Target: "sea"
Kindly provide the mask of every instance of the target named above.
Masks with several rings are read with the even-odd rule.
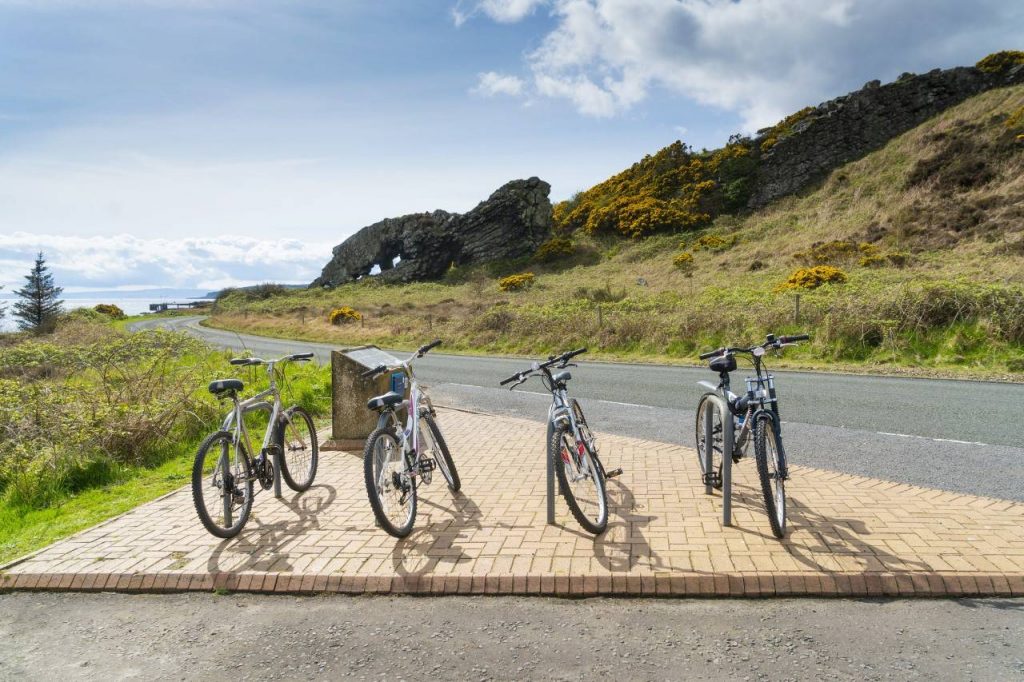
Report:
[[[122,297],[86,298],[78,298],[68,295],[62,296],[65,309],[69,311],[78,308],[91,308],[100,303],[113,304],[117,305],[128,315],[135,315],[149,312],[150,303],[175,302],[186,302],[194,299],[187,297],[124,297],[123,293],[118,295]],[[12,309],[15,298],[8,296],[0,296],[0,306],[5,306],[7,310],[6,316],[0,319],[0,332],[10,332],[17,330],[17,320],[11,316]]]

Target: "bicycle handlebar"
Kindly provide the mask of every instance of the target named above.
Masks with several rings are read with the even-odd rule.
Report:
[[[254,357],[246,358],[233,358],[229,360],[229,364],[237,366],[255,366],[274,363],[275,364],[290,361],[305,361],[314,359],[314,352],[304,352],[290,355],[271,360],[266,360]]]
[[[724,347],[708,352],[699,355],[699,359],[706,360],[724,354],[741,352],[742,353],[751,353],[757,348],[780,348],[786,344],[791,344],[796,342],[810,340],[810,335],[805,333],[789,336],[776,337],[770,333],[766,338],[766,341],[762,344],[758,344],[748,347]]]
[[[553,365],[567,363],[569,359],[581,354],[585,353],[588,349],[584,347],[563,354],[558,356],[551,356],[547,361],[529,369],[517,373],[499,382],[499,385],[503,386],[515,381],[519,381],[538,370],[545,369]]]
[[[416,353],[417,357],[421,357],[432,349],[442,345],[442,339],[436,339],[430,343],[420,347]]]

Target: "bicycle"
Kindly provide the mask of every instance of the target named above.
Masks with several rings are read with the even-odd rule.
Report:
[[[409,535],[415,522],[417,502],[417,479],[425,485],[431,484],[434,470],[439,468],[452,493],[461,489],[461,482],[452,457],[435,419],[436,413],[428,397],[420,388],[410,364],[443,342],[436,340],[421,347],[407,360],[392,366],[380,365],[361,374],[366,379],[386,372],[403,371],[410,381],[409,400],[400,392],[392,391],[368,400],[367,408],[379,412],[378,425],[367,439],[364,451],[364,477],[370,504],[379,525],[393,537],[403,538]],[[404,408],[407,412],[406,426],[402,427],[397,411]]]
[[[207,389],[221,401],[230,400],[232,405],[219,430],[209,435],[200,445],[193,465],[192,478],[193,501],[200,520],[210,533],[221,538],[232,538],[240,532],[249,518],[254,497],[254,482],[258,481],[263,490],[269,490],[275,482],[274,457],[279,464],[280,476],[293,491],[303,492],[311,486],[316,474],[318,462],[318,442],[313,420],[305,410],[295,404],[283,410],[276,379],[278,371],[284,380],[283,370],[277,365],[312,360],[313,352],[295,354],[272,360],[256,358],[233,358],[229,363],[238,366],[266,366],[270,384],[267,389],[245,400],[239,400],[238,394],[244,389],[244,383],[238,379],[222,379],[211,382]],[[259,456],[254,459],[249,451],[251,443],[243,415],[257,411],[269,411],[269,418]],[[206,502],[214,503],[212,510]]]
[[[698,457],[703,483],[721,489],[723,482],[721,473],[725,449],[725,431],[719,402],[712,399],[716,395],[725,401],[734,422],[732,451],[732,461],[736,463],[746,456],[752,434],[756,464],[772,532],[778,538],[784,537],[786,529],[786,509],[785,482],[789,477],[787,462],[782,440],[782,430],[774,377],[764,366],[763,358],[768,349],[779,350],[810,338],[807,334],[776,337],[770,333],[763,344],[747,347],[725,347],[700,355],[701,360],[711,360],[709,369],[718,372],[720,381],[717,386],[705,380],[697,383],[708,390],[698,402],[695,431]],[[756,376],[746,378],[746,394],[739,397],[730,390],[730,373],[737,368],[736,357],[738,353],[751,355]],[[709,441],[711,450],[710,471],[707,448]],[[706,410],[713,410],[708,420]]]
[[[607,529],[608,509],[605,480],[623,473],[620,468],[608,474],[600,461],[596,441],[577,400],[568,396],[567,383],[573,377],[569,371],[552,374],[550,368],[554,365],[559,371],[576,365],[568,361],[574,357],[586,352],[585,347],[556,356],[543,363],[534,362],[530,369],[519,372],[500,382],[502,386],[513,384],[508,390],[512,390],[533,376],[540,376],[545,388],[553,395],[548,414],[548,432],[547,455],[551,460],[557,476],[560,489],[574,518],[590,533],[599,534]]]

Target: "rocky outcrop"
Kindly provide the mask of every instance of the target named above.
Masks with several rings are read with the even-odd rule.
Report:
[[[550,185],[539,178],[509,181],[467,214],[455,214],[440,210],[386,219],[362,229],[334,249],[332,258],[311,286],[332,286],[348,282],[371,273],[376,265],[380,268],[380,277],[386,281],[403,282],[438,279],[453,265],[474,264],[529,255],[550,236],[551,220]]]
[[[753,208],[761,207],[778,198],[797,192],[845,163],[858,159],[948,108],[984,91],[997,87],[1024,83],[1024,64],[1002,73],[987,73],[973,67],[963,67],[946,70],[937,69],[922,75],[903,74],[896,82],[885,85],[873,80],[860,90],[819,105],[807,116],[794,125],[791,132],[761,154],[752,195],[748,204]],[[764,129],[755,141],[758,145],[770,137],[773,129]]]

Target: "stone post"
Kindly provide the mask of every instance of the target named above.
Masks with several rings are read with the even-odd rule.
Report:
[[[373,379],[362,378],[361,374],[369,368],[382,364],[397,362],[395,358],[371,345],[331,351],[332,387],[332,438],[320,447],[325,450],[343,450],[361,453],[367,437],[376,428],[378,413],[367,408],[366,404],[369,399],[387,392],[390,387],[391,373],[382,374]]]

